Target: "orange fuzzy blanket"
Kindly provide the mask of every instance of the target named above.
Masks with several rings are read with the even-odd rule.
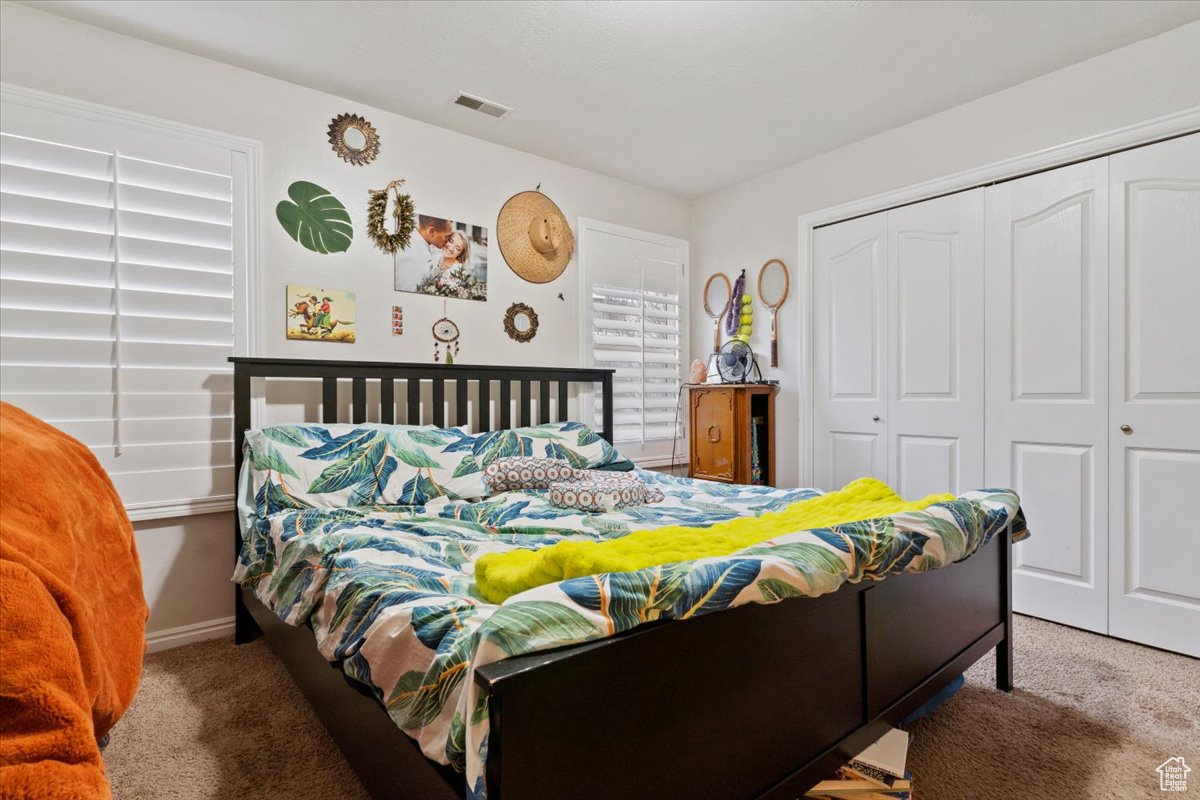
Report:
[[[83,444],[10,404],[0,403],[0,797],[16,799],[107,798],[111,796],[96,740],[110,729],[133,699],[141,672],[147,611],[132,530],[121,501],[99,462]]]

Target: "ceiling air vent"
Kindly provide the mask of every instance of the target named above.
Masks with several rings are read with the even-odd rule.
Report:
[[[455,104],[497,118],[501,118],[511,111],[511,108],[468,94],[459,92],[461,93],[455,98]]]

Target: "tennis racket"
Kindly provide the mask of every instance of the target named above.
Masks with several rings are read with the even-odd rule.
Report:
[[[719,272],[709,277],[704,287],[703,294],[703,303],[706,314],[714,320],[714,330],[713,355],[719,352],[721,341],[721,320],[728,309],[732,298],[732,286],[727,276]]]
[[[777,311],[786,301],[790,285],[788,270],[780,259],[770,259],[760,269],[757,280],[758,295],[761,302],[771,311],[770,367],[778,367]]]

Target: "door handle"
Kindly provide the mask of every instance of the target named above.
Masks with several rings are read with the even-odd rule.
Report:
[[[873,422],[879,423],[881,419],[880,416],[877,415],[872,417]]]
[[[1119,427],[1121,431],[1126,434],[1130,434],[1133,432],[1133,428],[1129,424],[1124,424]]]

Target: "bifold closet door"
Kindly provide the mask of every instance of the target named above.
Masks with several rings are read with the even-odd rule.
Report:
[[[1013,601],[1016,611],[1099,632],[1107,632],[1108,532],[1108,216],[1107,159],[1102,158],[995,185],[986,190],[986,386],[985,483],[1017,490],[1030,525],[1031,538],[1014,548]]]
[[[1113,635],[1200,657],[1200,133],[1110,156],[1110,414],[1109,525],[1110,531],[1109,632]]]
[[[983,332],[984,192],[976,189],[888,211],[888,412],[885,418],[889,483],[907,499],[943,492],[957,493],[983,487],[984,363]]]
[[[815,377],[814,386],[814,485],[829,491],[863,475],[887,479],[887,441],[884,417],[887,412],[886,372],[887,220],[885,212],[817,229],[814,234],[814,332]]]

